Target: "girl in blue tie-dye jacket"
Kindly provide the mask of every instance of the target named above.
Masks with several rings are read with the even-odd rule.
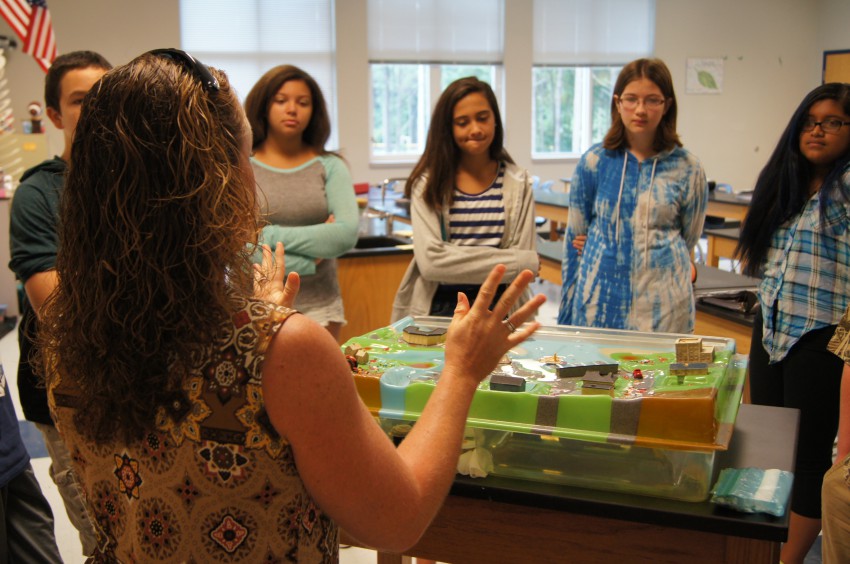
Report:
[[[690,254],[702,231],[707,201],[705,175],[698,159],[681,147],[676,130],[676,100],[669,71],[661,60],[641,59],[624,66],[616,82],[612,102],[612,125],[603,143],[593,146],[581,159],[572,181],[564,260],[562,265],[563,289],[558,322],[564,324],[647,331],[690,333],[694,329],[695,309],[690,273],[691,265]]]

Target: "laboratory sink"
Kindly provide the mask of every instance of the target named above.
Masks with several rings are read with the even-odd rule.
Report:
[[[401,245],[405,245],[410,243],[410,239],[401,237],[385,236],[361,236],[358,240],[354,248],[359,249],[391,248]]]

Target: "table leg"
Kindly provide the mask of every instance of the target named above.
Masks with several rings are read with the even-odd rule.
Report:
[[[558,227],[559,225],[557,221],[550,220],[550,238],[549,236],[550,241],[558,241],[559,239]]]
[[[717,255],[716,242],[716,237],[712,235],[707,235],[707,254],[706,263],[710,266],[716,268],[719,266],[719,256]]]

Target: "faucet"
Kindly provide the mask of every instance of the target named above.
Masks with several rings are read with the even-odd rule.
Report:
[[[394,177],[390,178],[385,178],[381,186],[381,200],[382,206],[385,205],[385,201],[386,191],[389,186],[393,185],[397,182],[402,181],[406,181],[408,177]]]
[[[391,178],[386,178],[381,184],[381,210],[370,208],[367,212],[366,217],[384,219],[384,235],[391,236],[395,218],[394,214],[386,210],[386,194],[387,188],[396,182],[408,180],[406,177],[395,177]]]
[[[369,210],[366,215],[367,218],[384,220],[384,235],[388,237],[392,235],[392,229],[394,221],[394,214],[382,209],[383,210]]]

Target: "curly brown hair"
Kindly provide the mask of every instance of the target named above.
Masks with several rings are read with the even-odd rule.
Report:
[[[245,116],[224,73],[210,68],[220,84],[219,92],[207,91],[189,69],[168,58],[148,53],[107,73],[85,97],[72,148],[72,159],[61,203],[57,268],[60,284],[47,303],[40,341],[48,368],[48,383],[55,373],[72,386],[81,403],[74,423],[81,434],[96,441],[137,440],[153,428],[158,409],[171,404],[198,352],[214,340],[222,323],[233,313],[236,297],[251,292],[250,255],[258,233],[258,203],[247,153],[249,131]]]

